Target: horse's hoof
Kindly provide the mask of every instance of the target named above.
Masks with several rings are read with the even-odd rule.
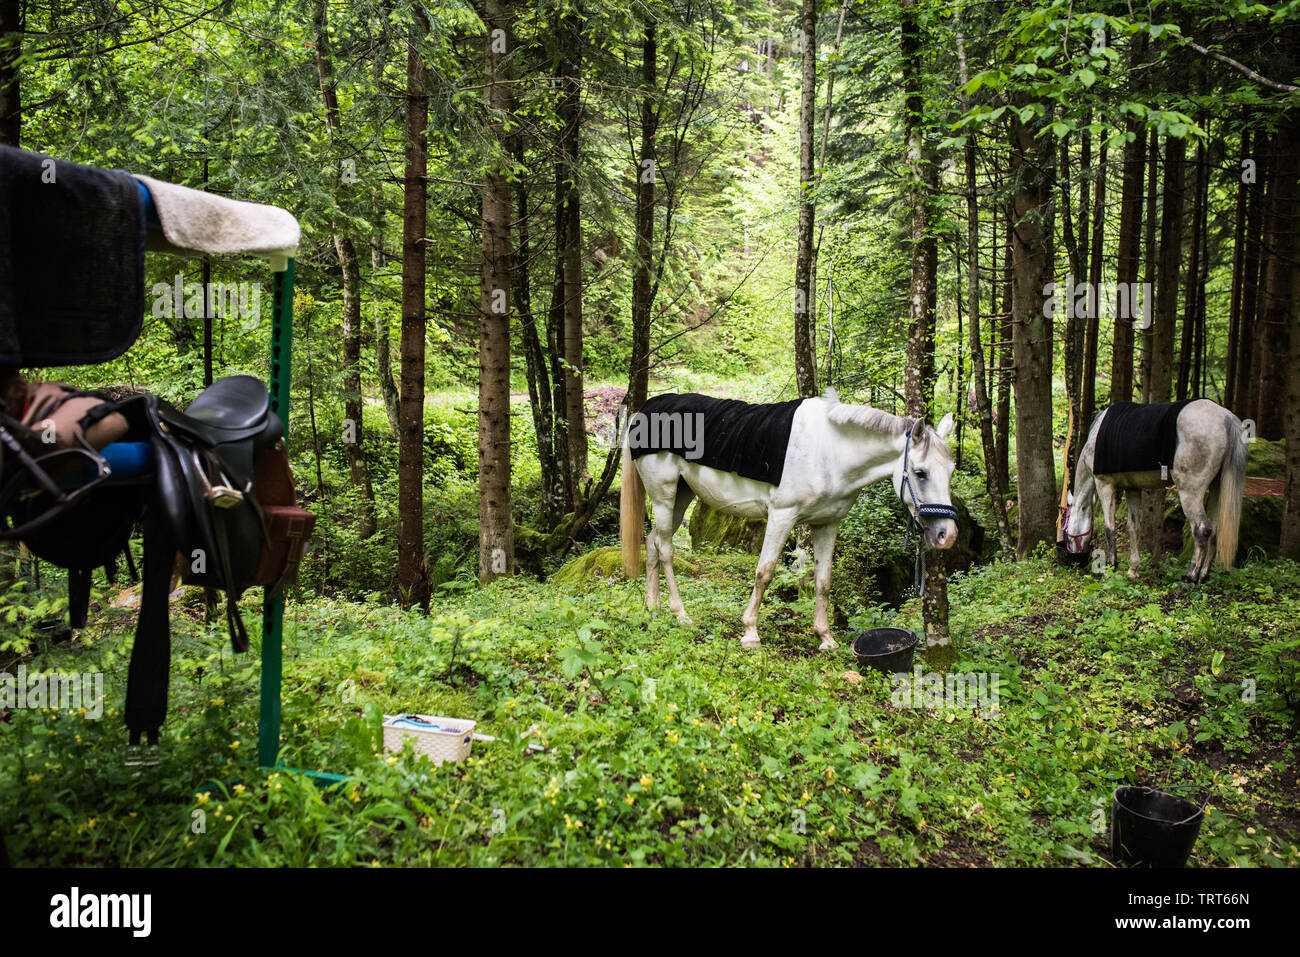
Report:
[[[819,651],[829,651],[835,649],[837,646],[837,642],[832,638],[828,637],[823,640],[819,646]]]
[[[1130,568],[1127,573],[1127,577],[1131,580],[1137,581],[1139,577],[1139,573],[1135,570]]]
[[[760,640],[757,635],[751,636],[747,635],[742,637],[740,641],[742,648],[749,649],[754,649],[758,648],[760,644]]]
[[[689,625],[693,623],[691,619],[684,611],[676,614],[676,620],[679,625]]]

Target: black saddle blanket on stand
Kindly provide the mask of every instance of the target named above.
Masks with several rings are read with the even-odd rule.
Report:
[[[629,442],[633,458],[659,451],[667,451],[702,465],[774,485],[780,485],[794,416],[803,399],[771,404],[756,404],[689,393],[661,395],[648,400],[629,422]]]
[[[1186,399],[1174,403],[1144,404],[1117,402],[1107,408],[1095,444],[1093,472],[1100,475],[1159,470],[1163,466],[1172,469],[1177,443],[1177,419],[1183,407],[1196,399]]]

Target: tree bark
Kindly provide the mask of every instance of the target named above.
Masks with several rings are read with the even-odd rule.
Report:
[[[1129,119],[1126,131],[1135,137],[1125,144],[1123,159],[1123,173],[1117,257],[1117,285],[1124,289],[1134,289],[1139,279],[1140,240],[1143,212],[1142,184],[1147,135],[1145,124]],[[1131,294],[1128,309],[1123,315],[1117,308],[1114,318],[1112,353],[1110,402],[1131,401],[1133,397],[1134,347],[1134,319],[1136,312]]]
[[[1173,386],[1173,353],[1179,284],[1182,262],[1182,245],[1184,226],[1184,208],[1185,140],[1169,136],[1166,141],[1163,192],[1160,222],[1159,272],[1157,277],[1152,335],[1150,375],[1151,381],[1147,401],[1153,403],[1169,402]]]
[[[520,336],[524,351],[526,372],[542,481],[541,521],[543,528],[550,528],[565,500],[555,448],[555,419],[551,381],[547,364],[547,356],[541,342],[532,305],[529,266],[531,260],[530,217],[527,187],[521,182],[516,190],[518,243],[513,246],[512,286],[515,311],[520,319]],[[525,168],[522,136],[517,133],[513,138],[514,158],[519,167]]]
[[[1052,434],[1053,322],[1044,306],[1044,290],[1050,278],[1052,266],[1052,183],[1053,137],[1047,133],[1035,139],[1038,123],[1027,125],[1013,115],[1010,176],[1017,185],[1011,203],[1012,288],[1011,293],[1014,362],[1019,520],[1017,556],[1026,558],[1040,541],[1049,544],[1055,541],[1057,499]]]
[[[1282,438],[1285,432],[1283,411],[1289,380],[1287,369],[1290,327],[1295,304],[1292,298],[1292,276],[1296,263],[1297,177],[1300,172],[1300,138],[1297,134],[1297,117],[1293,112],[1281,121],[1273,143],[1273,166],[1263,227],[1264,276],[1257,334],[1258,375],[1259,391],[1255,414],[1257,435],[1261,439],[1274,440]]]
[[[21,33],[23,29],[21,0],[0,0],[0,144],[18,148],[21,144],[22,106],[21,101],[21,77],[18,62],[21,51]]]
[[[649,362],[653,281],[653,250],[655,219],[655,178],[657,157],[656,144],[658,113],[655,102],[657,90],[657,40],[654,22],[645,27],[642,46],[641,138],[639,159],[636,172],[635,268],[632,289],[632,332],[630,366],[630,387],[626,402],[628,415],[635,413],[648,399]]]
[[[360,268],[353,238],[340,226],[337,217],[332,217],[333,241],[342,276],[343,316],[344,441],[351,483],[362,491],[362,506],[357,525],[359,537],[364,541],[377,531],[374,494],[364,455],[364,429],[360,371],[362,320]],[[341,185],[337,164],[341,162],[338,149],[341,125],[336,83],[334,76],[325,0],[315,0],[315,36],[317,73],[336,170],[334,187],[336,195]]]
[[[1198,354],[1197,348],[1198,298],[1197,286],[1200,274],[1201,258],[1204,253],[1202,246],[1202,218],[1204,214],[1203,200],[1206,184],[1205,148],[1202,142],[1197,149],[1195,160],[1195,178],[1192,194],[1192,224],[1190,249],[1181,328],[1176,396],[1178,400],[1187,398],[1195,383],[1193,374]]]
[[[796,383],[800,396],[811,397],[817,395],[816,362],[811,319],[815,290],[812,286],[812,266],[815,205],[813,197],[816,82],[816,34],[817,0],[802,0],[801,21],[801,97],[799,162],[800,174],[799,211],[794,306],[794,342]]]
[[[1081,450],[1096,406],[1096,396],[1100,319],[1102,304],[1100,292],[1103,275],[1103,257],[1105,241],[1105,208],[1107,181],[1107,160],[1106,131],[1103,130],[1093,187],[1093,207],[1089,253],[1090,306],[1086,320],[1083,356],[1081,415],[1077,422],[1072,449]]]
[[[561,98],[559,110],[562,132],[561,153],[566,175],[564,186],[563,307],[563,344],[567,459],[569,463],[571,507],[576,507],[581,486],[587,478],[588,447],[584,403],[584,344],[581,258],[582,236],[578,175],[581,119],[581,36],[576,20],[567,17],[562,32],[564,43],[561,49]]]
[[[488,32],[485,48],[486,102],[488,111],[484,138],[500,152],[491,161],[485,176],[482,203],[482,252],[480,298],[478,446],[479,474],[479,580],[485,584],[499,576],[514,573],[513,521],[511,504],[510,387],[511,192],[505,156],[509,147],[504,120],[511,107],[508,45],[512,41],[510,0],[484,0],[484,22]]]
[[[428,608],[429,594],[428,566],[423,534],[424,410],[426,309],[425,302],[426,275],[425,271],[428,101],[426,68],[417,45],[430,28],[422,9],[415,8],[416,28],[408,42],[403,232],[400,421],[398,483],[398,581],[404,603]]]
[[[998,537],[1004,556],[1010,556],[1013,551],[1003,489],[999,488],[995,467],[996,454],[990,398],[986,386],[985,358],[981,333],[979,283],[979,216],[974,131],[969,131],[964,149],[967,217],[967,292],[969,327],[969,344],[972,362],[972,379],[985,466],[983,470],[986,489],[997,526]],[[968,79],[964,34],[959,27],[956,36],[961,81],[964,88]],[[963,95],[963,110],[970,110],[969,96]],[[958,389],[959,410],[964,403],[964,397]]]

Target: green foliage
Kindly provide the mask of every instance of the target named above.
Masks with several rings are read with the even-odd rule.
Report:
[[[1275,669],[1287,660],[1293,696],[1299,566],[1278,562],[1215,575],[1203,589],[1178,589],[1171,576],[1134,583],[1120,575],[1097,579],[1039,561],[989,567],[952,582],[958,671],[998,675],[998,708],[901,708],[886,677],[864,670],[860,682],[843,677],[854,663],[846,648],[816,655],[809,602],[769,595],[760,623],[762,650],[744,653],[736,641],[753,558],[720,554],[681,584],[694,626],[643,611],[641,582],[568,592],[518,578],[438,600],[433,618],[381,606],[316,599],[288,607],[283,702],[285,763],[347,774],[341,788],[326,791],[296,771],[251,772],[258,694],[256,659],[231,658],[222,629],[178,617],[171,706],[161,765],[141,771],[122,767],[121,705],[132,617],[114,610],[92,624],[84,648],[40,651],[28,668],[105,670],[108,707],[100,722],[53,711],[18,711],[0,727],[0,828],[19,863],[76,865],[659,864],[1106,864],[1110,792],[1116,784],[1167,781],[1205,784],[1211,800],[1194,865],[1300,865],[1286,809],[1294,806],[1294,723]],[[401,711],[471,717],[495,742],[477,742],[465,763],[434,768],[411,752],[377,753],[379,716]],[[1257,678],[1256,701],[1240,698],[1245,676]]]

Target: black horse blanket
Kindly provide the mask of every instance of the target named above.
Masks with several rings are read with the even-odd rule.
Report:
[[[105,362],[125,352],[139,335],[143,317],[145,228],[139,184],[127,173],[95,169],[0,145],[0,366],[65,366]]]
[[[1178,402],[1143,405],[1129,402],[1117,402],[1108,407],[1100,427],[1095,444],[1093,472],[1100,475],[1159,470],[1162,466],[1172,469],[1177,443],[1177,419],[1184,406],[1195,399],[1186,399]]]
[[[648,400],[629,422],[628,435],[631,454],[635,457],[666,450],[701,465],[774,485],[781,483],[794,414],[804,399],[770,404],[756,404],[689,393],[661,395]]]

